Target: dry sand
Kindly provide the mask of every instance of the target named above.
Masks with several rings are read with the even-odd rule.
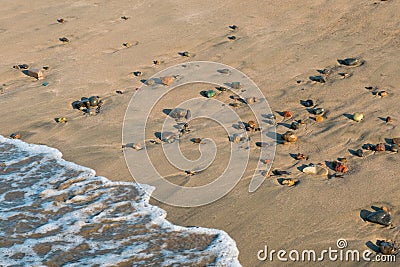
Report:
[[[220,62],[239,69],[256,82],[266,97],[273,111],[292,110],[295,119],[307,119],[307,126],[298,131],[299,141],[295,144],[278,146],[273,168],[291,171],[302,182],[295,188],[278,186],[274,177],[268,178],[255,193],[248,193],[247,188],[256,157],[249,166],[244,178],[231,193],[215,203],[203,207],[186,209],[172,207],[153,201],[168,212],[168,219],[175,224],[210,227],[225,230],[237,243],[243,266],[263,266],[268,263],[257,261],[257,251],[267,245],[272,249],[311,249],[320,250],[335,247],[337,238],[346,238],[350,249],[364,250],[368,241],[374,242],[378,239],[399,239],[400,207],[399,197],[400,189],[398,155],[385,152],[362,158],[350,155],[349,149],[357,149],[367,143],[375,144],[400,135],[398,124],[400,117],[398,109],[399,66],[400,2],[371,0],[337,1],[204,1],[48,1],[1,1],[0,36],[2,47],[0,79],[4,93],[0,95],[0,134],[7,136],[14,132],[20,132],[24,141],[43,144],[59,149],[67,160],[95,169],[97,173],[113,180],[132,181],[121,150],[121,128],[126,108],[136,88],[141,86],[140,78],[132,76],[133,71],[142,70],[146,79],[165,67],[191,60],[204,60]],[[310,155],[310,162],[316,163],[335,160],[339,157],[347,157],[350,170],[344,178],[320,179],[302,175],[290,153],[300,153]],[[337,72],[324,84],[308,83],[308,76],[319,74],[316,70],[337,66],[336,59],[356,56],[366,61],[362,66],[345,70],[352,75],[345,79],[336,79]],[[372,207],[386,205],[391,209],[395,227],[389,229],[366,223],[360,217],[360,210]],[[89,95],[99,95],[106,100],[102,113],[88,118],[70,107],[73,101]],[[321,123],[313,122],[308,112],[298,101],[311,99],[330,112],[328,119]],[[49,70],[44,71],[47,87],[11,67],[23,63],[38,67],[49,66]],[[390,93],[386,98],[376,98],[366,86],[376,86]],[[364,112],[365,120],[358,124],[343,115]],[[53,119],[61,116],[69,118],[67,125],[56,124]],[[177,52],[188,51],[196,54],[194,58],[182,58]],[[386,124],[381,118],[391,115],[394,123]],[[279,125],[276,132],[283,133],[288,129],[285,125]],[[239,25],[239,30],[234,32],[227,27],[233,24]],[[65,36],[72,42],[64,44],[57,39]],[[151,65],[154,59],[165,61],[159,66]],[[123,48],[126,41],[135,45],[129,48]],[[238,38],[234,41],[226,39],[232,34]],[[55,20],[62,17],[67,21],[61,24]],[[116,90],[125,91],[123,95],[115,94]],[[283,118],[276,113],[278,121]],[[130,19],[121,20],[124,15]]]

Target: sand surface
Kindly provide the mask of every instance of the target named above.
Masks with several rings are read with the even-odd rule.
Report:
[[[399,155],[381,151],[361,159],[349,152],[369,143],[376,144],[400,136],[398,107],[400,78],[399,68],[400,1],[357,0],[351,1],[227,1],[66,1],[35,1],[2,1],[0,7],[0,41],[2,45],[0,79],[2,90],[0,97],[0,134],[6,136],[19,131],[24,141],[55,147],[63,153],[65,159],[95,169],[97,173],[116,181],[132,181],[121,148],[121,130],[125,111],[136,88],[142,86],[141,79],[146,79],[166,67],[192,60],[216,61],[232,66],[248,75],[261,88],[278,122],[284,119],[278,113],[290,109],[294,119],[303,119],[307,124],[296,132],[300,138],[296,144],[278,145],[273,168],[292,172],[290,178],[301,179],[298,186],[289,188],[278,185],[275,177],[269,177],[255,193],[248,193],[249,180],[258,161],[256,151],[242,180],[231,193],[215,203],[197,208],[176,208],[153,201],[168,212],[168,220],[179,225],[194,225],[222,229],[236,240],[243,266],[263,266],[268,263],[257,261],[257,251],[267,245],[272,249],[325,249],[336,246],[336,239],[346,238],[349,249],[367,250],[367,241],[374,243],[379,239],[399,240],[400,206]],[[298,168],[303,164],[335,161],[338,157],[346,157],[350,171],[342,178],[317,178],[303,175]],[[360,217],[360,210],[384,205],[392,211],[394,228],[386,228],[364,222]],[[73,101],[89,95],[100,95],[106,102],[98,116],[86,116],[71,107]],[[318,124],[299,100],[311,99],[329,112],[329,117]],[[37,81],[11,66],[24,63],[38,68],[49,66],[43,81]],[[365,61],[361,67],[338,67],[336,59],[357,57]],[[333,69],[325,84],[309,82],[308,76],[320,75],[316,70]],[[360,124],[347,117],[355,112],[362,112],[366,117]],[[368,86],[389,92],[388,97],[378,98]],[[290,154],[309,154],[309,161],[297,162]],[[68,117],[68,124],[54,123],[54,117]],[[277,125],[277,134],[288,130],[286,123]],[[181,57],[178,52],[194,52],[194,58]],[[169,96],[171,100],[186,100],[186,95]],[[161,160],[159,167],[168,172],[168,165]],[[390,115],[395,122],[387,124],[383,119]],[[189,149],[186,153],[195,158],[198,152]],[[137,78],[131,73],[138,70],[145,74]],[[343,80],[338,72],[345,72],[351,75]],[[232,31],[228,25],[237,24],[240,30]],[[59,42],[60,37],[68,37],[69,43]],[[159,66],[152,65],[153,60],[163,61]],[[134,45],[129,48],[122,46],[126,41]],[[66,23],[58,23],[56,18],[64,18]],[[235,41],[227,39],[231,35],[237,36]],[[166,118],[161,112],[155,119]],[[205,84],[199,91],[211,88]],[[115,94],[120,89],[124,94]],[[212,130],[219,125],[210,125]],[[45,80],[49,85],[41,86]]]

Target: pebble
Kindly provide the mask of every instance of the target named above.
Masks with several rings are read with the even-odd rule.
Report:
[[[282,139],[287,142],[293,143],[297,141],[298,139],[297,135],[292,131],[288,131],[282,135]]]
[[[383,210],[379,210],[369,214],[366,218],[367,221],[378,224],[382,225],[387,226],[391,225],[392,221],[391,215],[387,212]]]
[[[63,37],[59,38],[59,41],[66,43],[66,42],[70,42],[70,40],[66,37]]]
[[[175,79],[173,76],[167,76],[165,77],[161,77],[161,82],[163,85],[170,86]]]
[[[355,151],[355,155],[357,155],[359,157],[363,157],[364,155],[364,151],[361,149],[359,149]]]
[[[311,76],[308,78],[312,81],[318,82],[320,83],[324,83],[326,82],[324,78],[322,76],[318,75],[316,76]]]
[[[353,116],[353,120],[357,122],[360,122],[362,119],[363,121],[364,115],[360,113],[354,113]]]
[[[229,74],[232,72],[228,69],[221,69],[217,71],[220,73],[225,74]]]
[[[339,59],[337,60],[340,65],[350,66],[354,66],[359,64],[359,60],[356,58],[346,58],[344,59]]]
[[[21,138],[21,134],[19,133],[12,133],[10,136],[10,138],[15,139],[20,139]]]

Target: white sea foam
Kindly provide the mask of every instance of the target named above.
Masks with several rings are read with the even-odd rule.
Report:
[[[193,227],[183,227],[174,225],[167,221],[165,211],[149,204],[149,196],[142,187],[151,188],[147,185],[139,185],[135,183],[113,182],[103,177],[96,176],[94,170],[63,160],[61,152],[48,146],[27,144],[19,140],[8,139],[0,136],[0,266],[24,265],[33,266],[91,266],[95,264],[102,266],[114,266],[121,262],[133,266],[212,266],[239,266],[237,244],[222,230]]]

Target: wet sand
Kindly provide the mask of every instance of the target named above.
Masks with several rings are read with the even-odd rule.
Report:
[[[398,240],[400,216],[398,154],[379,152],[361,159],[349,152],[369,143],[376,144],[400,136],[398,103],[399,69],[398,37],[400,32],[398,23],[400,3],[395,1],[287,1],[284,5],[275,1],[256,2],[196,1],[144,1],[133,3],[129,1],[70,1],[63,3],[51,0],[32,3],[11,2],[1,5],[0,36],[3,46],[0,76],[3,92],[0,96],[1,127],[0,134],[6,136],[20,131],[23,141],[51,146],[60,150],[66,159],[94,169],[100,174],[116,181],[132,181],[121,150],[121,129],[126,108],[141,79],[146,79],[166,67],[191,60],[216,61],[235,67],[254,80],[266,97],[279,122],[283,119],[278,113],[288,109],[295,115],[289,121],[301,119],[308,125],[296,131],[300,139],[295,144],[278,145],[273,168],[292,172],[288,177],[301,180],[297,187],[283,187],[276,183],[276,177],[269,177],[255,193],[248,193],[248,186],[257,158],[253,157],[241,182],[225,198],[206,206],[188,209],[172,207],[153,201],[168,212],[167,218],[174,224],[210,227],[226,231],[237,243],[240,254],[239,259],[244,266],[263,266],[268,263],[257,261],[257,251],[267,245],[272,249],[310,249],[321,250],[336,246],[336,239],[345,238],[350,249],[367,250],[366,242],[381,239]],[[332,162],[341,157],[347,157],[349,172],[342,178],[317,178],[303,175],[298,168],[303,164]],[[362,209],[369,209],[373,206],[388,206],[392,213],[395,227],[389,229],[364,222],[359,216]],[[90,95],[100,95],[106,102],[98,116],[86,116],[71,107],[71,102]],[[329,112],[329,117],[318,124],[299,100],[311,99]],[[36,67],[49,66],[44,72],[45,80],[38,81],[11,67],[23,63]],[[361,67],[337,69],[337,59],[356,57],[366,61]],[[334,70],[324,84],[311,82],[309,78],[325,68]],[[360,112],[366,116],[362,122],[356,123],[345,115]],[[291,154],[304,153],[310,157],[308,161],[297,162]],[[376,90],[386,90],[389,94],[381,99],[372,93]],[[68,117],[68,124],[54,123],[54,117]],[[277,126],[277,133],[282,134],[288,130],[286,123]],[[178,52],[189,51],[196,55],[192,58],[181,57]],[[351,75],[343,80],[338,73],[343,71]],[[137,78],[131,73],[138,70],[145,74]],[[234,32],[227,26],[236,24],[240,28]],[[395,122],[387,124],[384,120],[389,115]],[[69,43],[59,42],[60,37],[68,37]],[[134,45],[129,48],[122,46],[126,41]],[[152,65],[153,60],[164,61],[159,65]],[[66,23],[58,23],[56,18],[64,18]],[[116,94],[115,90],[123,90],[124,94]],[[228,37],[232,35],[237,37],[233,42]],[[40,85],[45,81],[49,82],[48,86]],[[166,117],[161,113],[157,119]]]

